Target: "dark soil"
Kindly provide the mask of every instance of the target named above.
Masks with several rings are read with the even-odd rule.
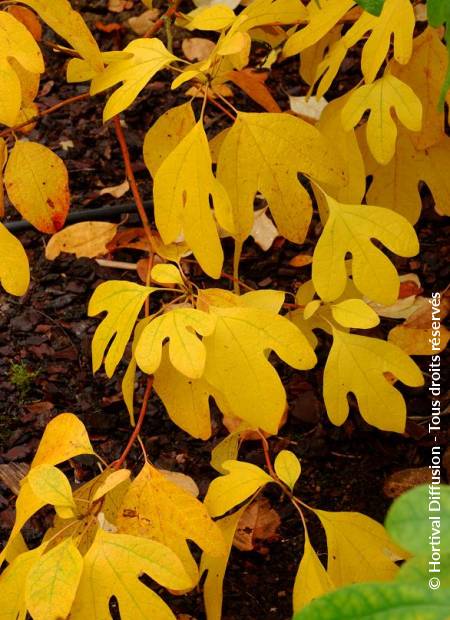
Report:
[[[32,282],[29,292],[20,300],[0,294],[0,463],[30,462],[47,421],[63,411],[75,412],[86,425],[97,452],[109,462],[119,457],[130,433],[128,415],[120,396],[120,382],[125,363],[111,380],[102,371],[92,376],[89,345],[99,319],[87,318],[87,304],[97,284],[108,279],[136,279],[136,272],[102,268],[94,261],[65,255],[52,262],[45,260],[43,235],[33,232],[21,235],[32,265]],[[382,433],[364,423],[353,404],[349,420],[339,429],[329,423],[323,405],[321,391],[323,368],[330,342],[320,334],[319,365],[311,371],[300,373],[279,364],[288,394],[289,418],[278,437],[270,439],[272,455],[287,447],[302,459],[302,474],[296,492],[307,503],[323,509],[360,511],[382,522],[391,501],[383,492],[383,486],[389,475],[403,468],[429,466],[430,444],[425,430],[431,406],[427,387],[401,390],[406,396],[410,418],[405,435]],[[275,490],[267,494],[282,519],[279,540],[264,545],[264,553],[232,551],[225,582],[224,620],[290,619],[292,584],[303,549],[303,536],[298,517],[291,505],[280,500]],[[116,202],[110,197],[94,198],[99,188],[120,184],[125,176],[112,124],[101,125],[102,96],[69,106],[41,120],[29,138],[44,143],[66,160],[71,180],[73,210]],[[141,434],[150,459],[158,466],[187,474],[195,479],[203,495],[215,474],[209,463],[211,449],[227,434],[217,415],[211,440],[204,442],[191,438],[172,423],[158,400],[154,396]],[[298,252],[311,252],[321,229],[316,221],[304,246],[279,242],[266,254],[250,241],[245,247],[241,278],[251,286],[293,291],[310,276],[310,268],[297,269],[289,266],[289,260]],[[426,296],[447,286],[448,231],[433,210],[431,197],[424,191],[424,212],[416,228],[421,240],[421,256],[394,261],[401,273],[414,272],[419,276]],[[142,160],[141,149],[144,133],[162,112],[185,99],[177,92],[170,91],[171,75],[162,73],[144,90],[131,110],[125,113],[126,134],[143,198],[151,198],[150,179]],[[47,54],[47,73],[41,84],[40,104],[45,107],[86,90],[86,85],[66,85],[63,80],[64,57]],[[115,14],[106,11],[106,0],[90,1],[83,11],[105,50],[124,45],[130,36],[128,29],[111,35],[94,28],[95,21],[124,22],[134,11]],[[295,61],[274,67],[269,85],[283,109],[287,109],[287,94],[304,94]],[[0,483],[0,542],[5,541],[14,521],[14,495]],[[195,592],[183,597],[167,597],[176,612],[204,619],[201,595]],[[24,530],[29,543],[36,543],[49,523],[49,514],[35,516]],[[261,465],[265,464],[260,442],[247,442],[241,451],[244,459]],[[212,133],[228,124],[226,117],[213,108],[207,114],[207,125]],[[396,321],[385,320],[371,334],[384,338]],[[325,546],[319,526],[312,522],[313,539],[324,553]],[[236,93],[236,106],[248,109],[259,109]],[[129,467],[142,462],[139,448],[130,452]],[[124,251],[114,259],[135,262],[138,254]],[[89,461],[77,477],[88,479],[95,471]],[[14,367],[26,378],[20,386],[14,376]],[[426,373],[428,364],[427,358],[415,358]],[[199,275],[196,280],[199,286],[212,284]],[[72,140],[74,146],[65,150],[60,142]],[[448,431],[442,431],[442,445],[447,446]],[[231,257],[231,248],[225,240],[226,253]],[[228,280],[215,285],[229,288]],[[136,402],[143,393],[142,379]],[[181,42],[175,37],[175,54]],[[136,2],[135,15],[143,6]],[[119,200],[130,201],[129,194]],[[8,210],[9,220],[16,217]],[[229,262],[224,269],[231,273]]]

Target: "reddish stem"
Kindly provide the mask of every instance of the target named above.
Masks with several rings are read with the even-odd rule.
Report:
[[[144,395],[138,419],[135,427],[124,450],[118,461],[114,462],[114,469],[118,470],[122,467],[131,449],[139,434],[142,427],[146,412],[147,412],[148,404],[153,384],[153,375],[149,375],[147,378],[147,381]]]
[[[181,0],[175,0],[171,2],[169,7],[163,15],[144,33],[143,37],[148,38],[153,37],[162,27],[167,19],[171,19],[172,17],[176,15]]]

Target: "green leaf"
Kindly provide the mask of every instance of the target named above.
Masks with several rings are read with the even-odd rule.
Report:
[[[409,583],[416,582],[422,584],[427,583],[430,577],[437,575],[434,573],[430,573],[430,567],[429,562],[430,560],[429,553],[415,557],[409,560],[402,565],[396,577],[397,580],[401,580]],[[440,588],[450,588],[450,553],[441,555],[439,568],[440,574],[438,573],[440,581]]]
[[[434,495],[430,497],[428,485],[422,485],[405,493],[394,502],[388,513],[386,521],[386,527],[390,534],[399,544],[415,554],[430,552],[430,545],[429,536],[432,535],[433,522],[432,518],[435,517],[437,526],[437,521],[440,517],[439,533],[441,538],[440,542],[442,550],[450,548],[450,487],[434,485]],[[436,492],[440,488],[439,496]]]
[[[448,616],[450,600],[450,591],[446,589],[434,591],[426,585],[411,584],[400,582],[392,583],[368,583],[352,585],[326,595],[314,601],[302,611],[294,616],[294,620],[414,620],[445,620]]]
[[[450,87],[450,48],[449,44],[450,16],[450,3],[446,0],[428,0],[427,5],[427,13],[429,25],[436,28],[444,25],[446,26],[445,39],[447,45],[448,57],[447,71],[441,91],[439,101],[439,109],[443,110],[444,106],[444,100]]]
[[[356,0],[356,3],[369,13],[376,16],[380,15],[382,11],[384,3],[384,0]]]

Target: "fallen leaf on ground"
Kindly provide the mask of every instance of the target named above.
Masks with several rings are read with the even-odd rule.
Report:
[[[187,59],[191,61],[195,60],[198,61],[202,61],[208,58],[216,44],[208,39],[194,37],[189,39],[183,39],[182,44],[182,49],[184,54]]]
[[[100,190],[99,195],[109,194],[116,198],[122,197],[130,188],[127,178],[125,181],[118,185],[114,186],[106,187]]]
[[[127,22],[131,29],[139,36],[143,35],[152,27],[161,12],[157,9],[150,9],[145,11],[140,15],[136,17],[131,17]]]
[[[390,498],[394,498],[398,497],[405,492],[414,487],[423,484],[429,484],[431,481],[431,470],[427,467],[421,467],[419,468],[409,468],[395,472],[386,480],[383,486],[383,491],[386,496]]]
[[[133,6],[133,1],[131,0],[109,0],[108,3],[108,10],[112,12],[119,13],[125,10],[131,9]]]
[[[254,239],[256,243],[260,246],[262,250],[266,251],[270,249],[274,241],[279,235],[278,230],[271,220],[266,214],[267,209],[262,209],[255,212],[253,226],[250,234]]]
[[[314,121],[319,120],[323,110],[328,104],[327,100],[323,97],[317,100],[316,97],[294,96],[289,96],[289,102],[290,108],[294,113],[299,115],[308,120]]]
[[[107,245],[116,235],[118,225],[106,222],[82,222],[69,226],[52,236],[47,245],[46,250],[46,259],[53,260],[62,252],[71,253],[75,254],[77,258],[84,257],[92,258],[108,253]]]
[[[281,520],[278,514],[271,506],[269,502],[266,498],[258,498],[245,510],[240,519],[233,540],[233,545],[241,551],[251,551],[255,550],[263,554],[267,553],[267,548],[261,543],[268,542],[273,542],[279,539],[278,529],[281,523]]]

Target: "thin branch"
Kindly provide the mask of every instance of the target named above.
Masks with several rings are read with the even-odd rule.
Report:
[[[47,109],[41,111],[36,115],[30,119],[19,124],[13,127],[8,128],[0,132],[0,137],[7,135],[34,123],[41,118],[50,114],[66,105],[85,99],[89,98],[91,96],[89,92],[74,96],[70,98],[63,100]]]
[[[166,11],[143,35],[144,38],[150,38],[154,36],[163,26],[167,20],[171,19],[177,13],[179,5],[182,0],[175,0],[170,3],[169,7]]]

